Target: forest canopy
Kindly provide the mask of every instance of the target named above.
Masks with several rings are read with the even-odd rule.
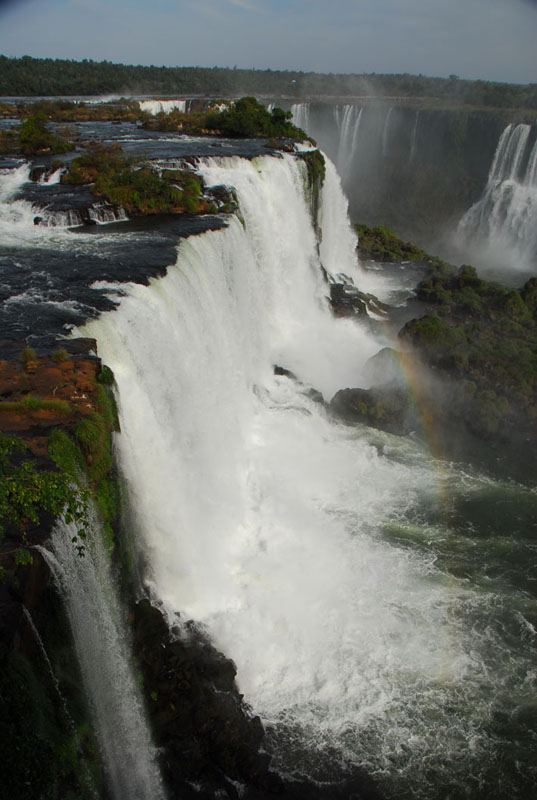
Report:
[[[281,95],[297,98],[309,96],[326,97],[366,96],[423,99],[448,104],[511,108],[537,109],[537,83],[524,85],[464,80],[453,74],[448,78],[438,78],[405,74],[328,74],[270,70],[256,70],[216,67],[165,67],[117,64],[107,61],[52,59],[39,59],[28,56],[12,59],[0,54],[0,96],[34,96],[127,94],[184,94],[196,96]]]

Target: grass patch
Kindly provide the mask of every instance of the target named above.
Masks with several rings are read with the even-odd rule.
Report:
[[[88,476],[93,486],[98,486],[99,483],[111,469],[113,465],[113,458],[111,448],[110,430],[103,416],[96,411],[80,421],[75,425],[75,437],[80,445],[86,461]]]
[[[78,446],[64,430],[57,428],[51,432],[48,441],[48,452],[51,458],[59,469],[68,475],[75,483],[79,484],[85,468],[85,464],[83,454]]]
[[[67,361],[69,358],[69,354],[65,348],[58,348],[51,353],[51,358],[54,363],[61,363]]]
[[[41,398],[30,394],[20,400],[16,401],[5,401],[0,403],[0,411],[9,412],[19,412],[45,410],[54,412],[61,415],[69,415],[73,411],[70,405],[67,401],[61,400],[57,400],[53,398]]]

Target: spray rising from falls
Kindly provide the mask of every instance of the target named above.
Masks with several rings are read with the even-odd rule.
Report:
[[[537,127],[524,124],[510,124],[503,132],[499,141],[482,198],[470,208],[459,223],[458,233],[473,250],[482,250],[486,258],[496,263],[513,265],[515,271],[534,271],[537,261]]]
[[[293,122],[314,138],[334,162],[347,194],[354,194],[360,186],[365,198],[377,185],[386,167],[392,170],[397,167],[399,161],[406,165],[415,159],[418,152],[418,126],[419,112],[402,112],[397,108],[378,105],[336,104],[330,114],[328,104],[295,104],[291,107]]]
[[[328,400],[338,388],[362,385],[362,364],[380,347],[373,337],[349,320],[333,318],[329,312],[301,161],[288,157],[209,159],[199,166],[207,183],[235,186],[243,218],[231,217],[227,228],[184,240],[167,275],[147,286],[127,285],[119,308],[86,325],[81,332],[97,338],[101,356],[113,368],[119,388],[121,427],[119,455],[148,568],[148,588],[171,612],[204,624],[218,647],[237,662],[239,688],[267,726],[279,770],[303,772],[323,780],[354,765],[413,786],[414,797],[431,798],[434,781],[485,770],[494,755],[482,728],[489,715],[495,673],[501,682],[512,665],[487,625],[480,627],[492,608],[485,590],[477,596],[464,580],[446,579],[427,552],[395,545],[386,532],[414,516],[413,535],[443,539],[445,530],[420,524],[424,506],[438,507],[437,478],[428,457],[410,442],[334,423],[310,394],[310,386],[322,391]],[[329,166],[322,198],[322,261],[329,270],[359,277],[344,201],[333,167]],[[471,477],[447,471],[445,481],[470,487]],[[297,380],[273,374],[275,363],[295,373]]]
[[[69,617],[84,682],[94,718],[103,760],[114,800],[165,800],[140,697],[129,656],[129,648],[111,574],[110,565],[101,540],[101,535],[95,522],[88,536],[85,555],[81,558],[72,542],[76,528],[59,523],[52,535],[52,552],[42,550],[63,596]]]

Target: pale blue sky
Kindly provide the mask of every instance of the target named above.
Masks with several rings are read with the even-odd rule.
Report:
[[[442,76],[454,73],[462,77],[515,82],[537,82],[537,0],[345,0],[167,0],[0,0],[0,52],[4,55],[106,60],[126,63],[168,65],[231,66],[327,72],[403,72]]]

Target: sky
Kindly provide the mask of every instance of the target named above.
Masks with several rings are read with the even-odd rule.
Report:
[[[525,83],[537,83],[537,0],[342,0],[0,0],[0,51],[1,55],[104,60],[132,64],[149,64],[173,66],[214,66],[341,73],[405,73],[443,76],[455,74],[462,78]]]

